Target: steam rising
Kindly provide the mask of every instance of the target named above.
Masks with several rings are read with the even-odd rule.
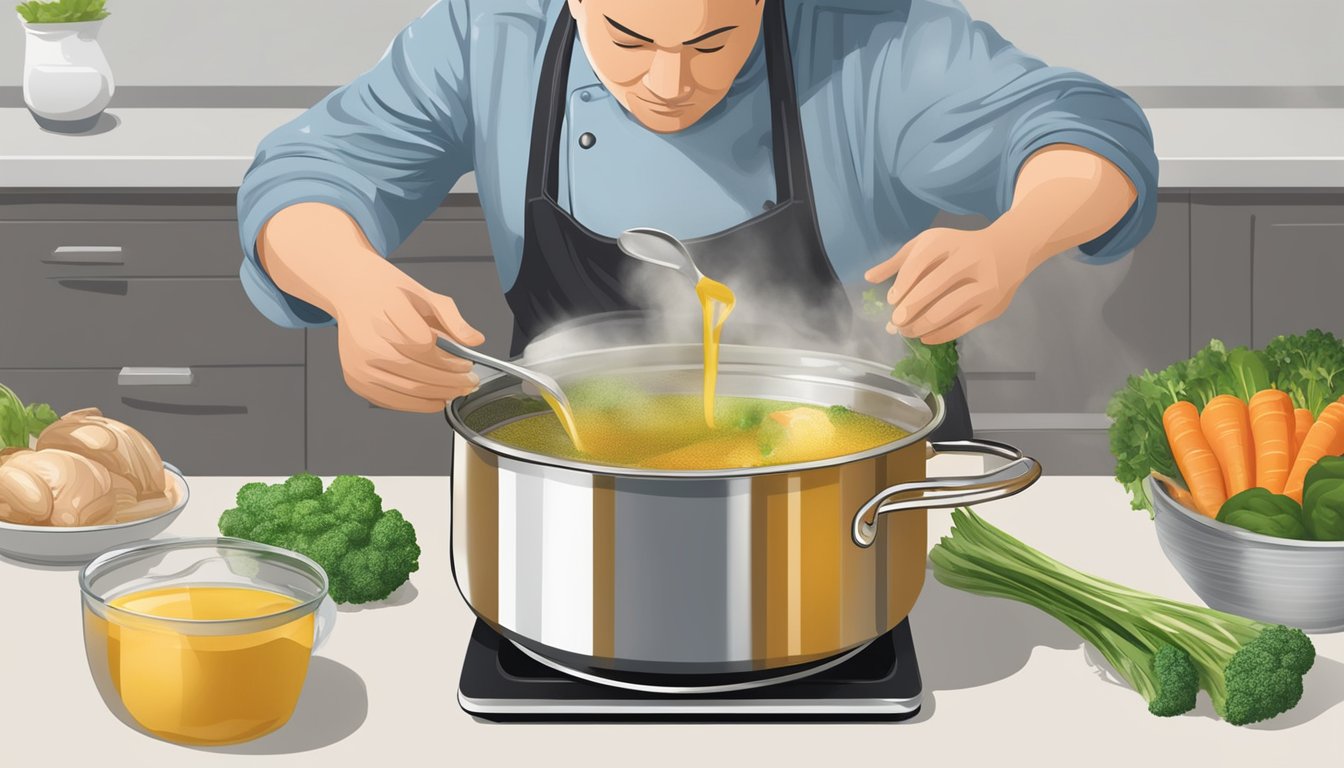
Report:
[[[707,276],[726,284],[737,297],[736,306],[724,327],[722,344],[776,347],[841,354],[890,365],[906,355],[905,344],[884,332],[885,319],[862,316],[857,310],[861,305],[860,293],[869,286],[856,286],[847,291],[849,306],[828,306],[826,292],[820,289],[800,295],[786,286],[797,281],[790,276],[761,274],[758,265],[771,263],[768,254],[742,253],[711,268],[701,265]],[[702,339],[701,311],[692,282],[676,272],[630,259],[620,279],[640,311],[586,317],[563,323],[539,336],[524,352],[524,359],[543,359],[621,346],[666,343],[700,343]]]

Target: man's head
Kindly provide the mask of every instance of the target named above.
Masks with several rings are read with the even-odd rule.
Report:
[[[597,76],[612,94],[643,126],[660,133],[676,132],[694,124],[724,97],[745,64],[760,34],[763,0],[568,0],[582,43]]]

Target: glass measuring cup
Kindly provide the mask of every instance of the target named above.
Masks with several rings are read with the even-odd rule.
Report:
[[[106,705],[123,722],[143,732],[171,742],[196,745],[222,745],[252,740],[282,727],[291,716],[303,686],[311,654],[329,636],[336,614],[324,569],[298,553],[240,539],[194,538],[143,542],[102,554],[80,572],[86,656],[94,681]]]

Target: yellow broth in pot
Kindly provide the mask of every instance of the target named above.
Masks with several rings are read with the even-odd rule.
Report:
[[[713,427],[706,423],[704,398],[698,395],[649,393],[614,379],[592,379],[566,387],[585,451],[577,450],[553,412],[534,398],[510,398],[474,414],[483,423],[501,425],[484,430],[487,437],[509,446],[541,455],[633,468],[664,470],[702,470],[744,468],[816,461],[861,452],[898,440],[909,433],[884,421],[838,406],[827,407],[759,398],[724,396],[715,397]]]

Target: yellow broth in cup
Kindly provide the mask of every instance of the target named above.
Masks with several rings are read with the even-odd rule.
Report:
[[[196,745],[222,745],[250,740],[280,728],[291,717],[303,686],[314,640],[314,617],[311,611],[288,621],[238,633],[188,633],[179,629],[187,622],[222,622],[263,618],[284,613],[301,603],[294,597],[254,587],[177,585],[136,591],[110,600],[106,619],[85,608],[85,634],[91,663],[105,658],[107,677],[128,714],[145,730],[168,741]]]

